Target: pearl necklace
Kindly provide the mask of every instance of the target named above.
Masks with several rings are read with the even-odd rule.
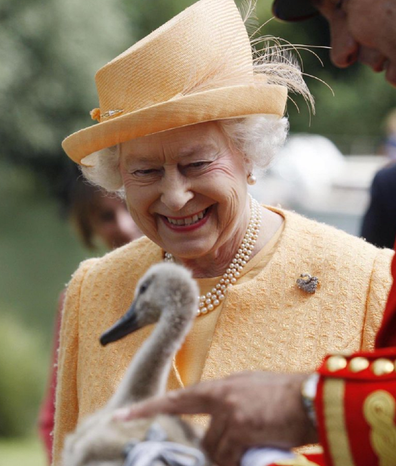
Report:
[[[216,285],[211,291],[199,297],[199,303],[197,312],[197,316],[204,315],[218,307],[225,298],[226,291],[235,284],[240,276],[243,269],[249,260],[258,238],[261,225],[261,208],[259,203],[249,195],[250,199],[250,208],[251,212],[250,219],[244,238],[236,254],[226,270],[222,277]],[[171,253],[165,252],[164,259],[165,262],[174,262],[174,258]]]

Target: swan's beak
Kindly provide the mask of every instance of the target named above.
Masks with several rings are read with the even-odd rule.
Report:
[[[135,303],[133,303],[129,309],[126,314],[117,321],[112,327],[102,334],[100,338],[100,343],[104,346],[109,343],[117,341],[135,331],[140,328],[135,310]]]

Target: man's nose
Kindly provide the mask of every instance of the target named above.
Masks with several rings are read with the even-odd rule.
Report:
[[[161,182],[161,201],[171,212],[179,212],[194,196],[189,181],[178,172],[170,174],[165,174]]]
[[[331,61],[338,67],[345,68],[355,63],[358,57],[359,45],[348,30],[346,18],[338,18],[330,21],[331,37]]]

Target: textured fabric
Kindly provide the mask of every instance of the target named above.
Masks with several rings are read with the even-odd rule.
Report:
[[[389,294],[386,306],[382,323],[379,331],[377,335],[375,344],[376,348],[396,347],[396,255],[395,255],[392,262],[392,269],[393,285]],[[395,251],[396,249],[396,242],[395,244]]]
[[[223,302],[218,307],[203,318],[197,319],[193,327],[188,334],[182,347],[177,355],[176,362],[178,370],[183,386],[188,386],[198,382],[201,377],[207,354],[209,350],[218,318],[222,311]],[[270,241],[263,247],[261,251],[252,258],[244,268],[237,282],[241,284],[255,277],[267,264],[272,256],[278,240],[283,230],[283,224]],[[203,279],[199,280],[201,295],[205,294],[214,288],[218,282],[220,277],[215,278]]]
[[[222,312],[217,321],[215,331],[203,371],[202,380],[222,377],[240,370],[264,370],[294,372],[313,371],[328,353],[346,350],[372,349],[391,281],[389,272],[392,251],[378,249],[364,241],[325,225],[308,220],[294,213],[277,211],[286,218],[284,229],[273,256],[261,273],[247,282],[234,286],[227,295]],[[131,303],[137,281],[151,265],[163,260],[163,251],[147,238],[142,238],[99,259],[91,259],[82,263],[69,285],[62,322],[55,423],[55,464],[59,464],[59,456],[65,434],[73,429],[81,418],[101,407],[110,397],[119,383],[132,357],[151,331],[148,327],[106,348],[100,348],[98,337],[122,315]],[[319,277],[320,286],[315,294],[307,294],[296,286],[296,280],[302,272]],[[174,364],[169,378],[168,389],[181,388],[180,376]]]

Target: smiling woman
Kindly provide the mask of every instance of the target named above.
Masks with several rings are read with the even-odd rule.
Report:
[[[168,388],[174,388],[248,369],[294,372],[307,372],[314,369],[328,352],[371,348],[389,287],[391,251],[380,250],[344,233],[277,208],[261,206],[248,195],[248,185],[255,182],[254,171],[267,167],[286,137],[288,123],[284,115],[288,87],[312,99],[292,58],[283,56],[276,47],[265,47],[261,51],[250,43],[243,20],[232,0],[200,0],[99,70],[96,77],[100,106],[93,114],[99,123],[69,136],[63,144],[68,155],[82,166],[85,177],[109,190],[121,192],[138,227],[146,236],[101,258],[83,262],[69,285],[62,328],[55,434],[55,461],[59,463],[64,437],[85,416],[107,402],[121,379],[129,362],[149,333],[143,330],[103,351],[98,348],[97,337],[120,317],[129,306],[139,279],[151,265],[165,260],[182,264],[190,269],[199,286],[200,294],[197,318],[172,367]],[[302,274],[313,279],[308,288],[298,280]]]

